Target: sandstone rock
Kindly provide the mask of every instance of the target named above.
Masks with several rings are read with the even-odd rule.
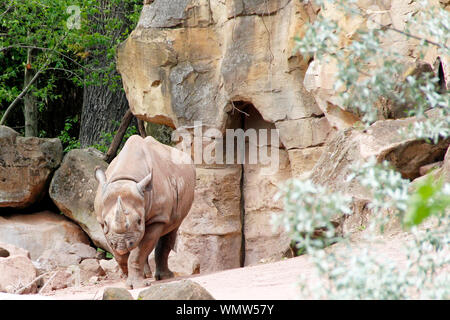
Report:
[[[119,47],[118,66],[132,112],[143,120],[178,127],[182,125],[193,125],[193,121],[200,120],[205,124],[218,128],[224,128],[228,111],[232,109],[231,101],[248,101],[254,104],[265,120],[272,122],[287,119],[299,119],[321,114],[312,96],[302,86],[306,64],[302,58],[292,54],[294,45],[292,38],[298,35],[309,18],[304,6],[296,1],[279,0],[269,1],[195,1],[177,0],[173,1],[155,1],[144,7],[138,25],[126,42]]]
[[[82,261],[86,259],[92,259],[96,258],[97,254],[96,250],[88,245],[82,243],[78,243],[72,244],[63,243],[55,248],[46,250],[37,260],[38,266],[39,264],[39,269],[47,271],[56,269],[60,267],[67,267],[73,265],[78,265]]]
[[[449,148],[446,153],[444,160],[444,162],[442,168],[444,178],[445,182],[450,183],[450,148]]]
[[[14,293],[23,287],[28,285],[35,279],[37,275],[36,270],[30,259],[22,255],[16,255],[14,256],[10,256],[3,258],[0,257],[0,292]],[[20,293],[24,294],[36,292],[37,287],[35,283]]]
[[[87,259],[93,259],[98,257],[98,253],[96,249],[90,246],[83,243],[75,243],[68,246],[67,251],[69,253],[78,255],[82,260]]]
[[[276,123],[277,130],[279,128],[281,142],[287,149],[298,148],[304,148],[318,146],[324,144],[324,143],[330,132],[331,128],[325,116],[320,118],[310,118],[294,120],[281,121]]]
[[[59,139],[47,139],[32,137],[21,137],[16,131],[4,126],[0,126],[0,207],[11,207],[24,208],[29,206],[39,200],[45,195],[47,186],[52,173],[59,165],[62,158],[62,146]]]
[[[93,277],[105,276],[105,272],[101,267],[97,259],[85,259],[80,263],[81,276],[81,280],[82,282],[91,281],[89,280]]]
[[[94,175],[94,170],[96,166],[100,166],[105,170],[108,164],[88,150],[78,150],[76,149],[69,152],[64,158],[60,167],[55,173],[50,185],[50,197],[62,212],[69,218],[76,222],[89,236],[95,245],[111,252],[107,243],[102,229],[97,221],[94,206],[94,200],[98,184]]]
[[[31,259],[30,254],[26,249],[20,248],[8,243],[0,242],[0,257],[5,258],[11,256],[15,256],[17,255],[26,257],[30,259]]]
[[[71,273],[64,270],[58,270],[53,274],[44,282],[44,286],[39,290],[39,294],[45,294],[55,290],[65,289],[73,285],[72,275]]]
[[[133,297],[129,291],[125,289],[121,288],[116,288],[110,287],[105,289],[103,293],[103,297],[102,300],[134,300]]]
[[[350,167],[352,163],[365,160],[374,155],[378,161],[387,160],[399,170],[404,178],[413,179],[420,176],[419,170],[422,166],[443,158],[450,142],[450,139],[442,140],[436,145],[428,144],[424,141],[416,139],[405,139],[398,131],[403,128],[406,128],[417,119],[408,117],[407,119],[389,120],[384,120],[378,121],[371,126],[364,132],[356,130],[347,130],[339,134],[327,147],[314,169],[313,180],[317,183],[324,183],[335,190],[341,190],[350,184],[344,180],[350,172]]]
[[[430,144],[418,139],[407,139],[398,132],[401,128],[406,128],[417,119],[413,118],[393,120],[379,120],[364,131],[349,129],[339,133],[328,145],[313,170],[311,178],[314,183],[324,185],[330,190],[353,196],[354,215],[346,222],[364,220],[367,215],[367,203],[371,200],[370,192],[361,186],[355,178],[351,181],[347,180],[348,175],[353,172],[352,168],[355,164],[364,162],[373,156],[380,162],[387,160],[401,173],[403,177],[412,180],[419,176],[420,167],[443,158],[450,143],[450,139],[442,140],[436,145]],[[348,230],[353,227],[344,221],[344,228]]]
[[[360,1],[355,4],[364,11],[370,10],[379,12],[372,14],[368,14],[363,17],[356,15],[345,16],[340,8],[330,2],[326,4],[319,14],[335,21],[343,31],[338,37],[341,51],[345,52],[344,47],[359,37],[357,30],[361,28],[365,29],[373,24],[369,19],[375,20],[384,25],[394,25],[397,30],[404,30],[408,16],[413,16],[418,12],[423,9],[420,4],[413,2],[406,3],[400,0],[388,0],[381,3],[376,3],[372,1]],[[318,106],[322,110],[332,126],[338,129],[343,130],[350,127],[359,120],[358,116],[346,110],[339,96],[339,92],[334,90],[338,69],[336,60],[328,55],[327,59],[315,60],[310,63],[304,78],[304,87],[313,94]],[[433,66],[438,59],[439,53],[436,47],[432,46],[428,47],[420,46],[420,39],[407,38],[399,32],[388,31],[380,44],[382,49],[392,51],[398,54],[402,63],[407,67],[418,64],[423,65]],[[405,117],[403,109],[385,101],[380,103],[380,111],[389,114],[394,117]],[[444,71],[444,78],[448,78],[448,67],[446,63],[448,56],[440,57]],[[430,0],[427,4],[431,7],[436,7],[440,4],[438,0]],[[407,31],[411,34],[418,34],[413,28]],[[399,82],[404,81],[404,77],[399,77]],[[423,56],[420,54],[423,49]],[[433,70],[436,74],[438,70]],[[380,119],[384,115],[380,114]]]
[[[190,211],[180,227],[176,247],[177,252],[189,252],[198,258],[200,262],[200,268],[202,272],[208,272],[225,269],[239,267],[241,251],[240,190],[241,166],[233,166],[220,169],[197,168],[196,177],[196,186],[194,202]]]
[[[89,285],[94,285],[98,284],[100,279],[99,278],[98,276],[93,276],[88,279],[88,280],[83,283]]]
[[[198,284],[192,281],[188,280],[184,280],[182,281],[159,284],[154,284],[149,288],[144,290],[139,293],[138,300],[215,300],[214,298],[208,291]]]
[[[430,171],[438,169],[442,167],[443,163],[443,161],[439,161],[437,162],[425,165],[419,168],[419,172],[420,176],[422,176],[430,172]]]
[[[202,273],[240,266],[245,253],[245,264],[279,258],[288,252],[288,239],[281,231],[271,232],[270,215],[283,211],[280,203],[273,203],[272,198],[277,185],[292,175],[303,178],[312,174],[312,166],[321,163],[318,173],[323,173],[322,180],[326,179],[335,159],[319,161],[319,156],[325,149],[325,145],[335,133],[333,129],[348,129],[360,120],[358,116],[344,109],[337,93],[333,91],[337,66],[332,60],[326,65],[315,60],[309,61],[293,50],[295,45],[294,36],[303,36],[306,23],[314,20],[318,13],[337,17],[346,34],[338,36],[343,45],[355,37],[355,29],[368,21],[351,18],[345,20],[335,7],[328,7],[322,10],[310,3],[306,4],[299,1],[277,0],[190,1],[184,0],[164,1],[146,1],[137,27],[118,50],[118,67],[132,112],[140,119],[177,128],[194,125],[194,121],[202,121],[204,127],[215,128],[222,132],[229,128],[236,110],[250,104],[260,113],[262,120],[279,129],[283,150],[283,167],[271,176],[262,174],[262,167],[217,166],[201,164],[197,170],[197,185],[194,205],[180,229],[176,248],[178,252],[189,252],[199,258]],[[418,46],[415,40],[401,40],[402,35],[398,34],[382,43],[385,48],[398,46],[398,51],[411,61],[415,60]],[[385,3],[391,10],[397,27],[402,28],[406,14],[419,9],[415,4],[397,0],[390,0]],[[415,158],[411,167],[401,160],[395,160],[406,176],[416,176],[416,165],[426,164],[430,159]],[[259,123],[250,124],[240,118],[238,128],[259,128]],[[432,65],[437,53],[430,49],[425,62]],[[379,140],[379,150],[390,145],[391,133],[386,132],[388,142]],[[413,154],[413,146],[406,143],[407,154]],[[389,13],[381,13],[381,21],[387,21]],[[357,3],[367,9],[370,1]],[[395,159],[399,154],[394,152],[386,158]],[[431,154],[430,158],[440,152],[430,149]],[[349,156],[356,144],[348,147]],[[246,241],[242,245],[242,233]]]
[[[16,214],[0,216],[0,241],[6,243],[11,244],[29,251],[31,259],[35,260],[42,255],[45,250],[56,249],[68,243],[70,244],[75,243],[88,244],[89,240],[81,228],[63,216],[47,211],[30,214]]]
[[[450,183],[450,148],[449,148],[446,153],[443,161],[434,163],[421,167],[421,169],[426,168],[430,168],[424,175],[414,180],[411,186],[413,188],[418,185],[418,183],[424,180],[430,175],[432,175],[434,179],[443,179],[444,183]]]
[[[177,252],[171,251],[169,255],[168,262],[169,269],[173,272],[175,277],[186,276],[200,273],[200,263],[198,258],[192,254],[188,252]],[[148,261],[151,269],[154,273],[156,269],[154,250],[150,255]]]
[[[101,267],[104,271],[108,278],[111,278],[111,276],[115,276],[120,277],[121,272],[120,269],[120,268],[116,260],[115,259],[105,260],[107,259],[103,259],[99,261],[99,263]]]
[[[200,273],[200,263],[198,258],[192,254],[188,252],[178,252],[178,253],[170,255],[169,256],[168,262],[170,270],[174,273],[175,276],[186,276]],[[172,251],[171,253],[176,253]]]
[[[287,150],[279,149],[279,166],[274,173],[268,174],[265,172],[266,166],[244,164],[244,171],[243,192],[244,198],[244,226],[245,248],[245,265],[250,265],[258,263],[263,259],[280,260],[290,248],[290,238],[281,228],[274,230],[270,221],[273,214],[281,214],[283,211],[283,206],[281,201],[274,202],[274,197],[278,190],[278,185],[284,182],[291,177],[291,172]]]
[[[294,149],[288,150],[289,159],[291,168],[292,177],[299,178],[307,177],[307,175],[311,173],[313,168],[320,158],[321,155],[325,148],[326,147],[310,147],[312,148],[298,149]]]
[[[81,270],[80,265],[70,265],[65,271],[71,274],[71,284],[77,287],[81,286],[82,285],[81,278]]]

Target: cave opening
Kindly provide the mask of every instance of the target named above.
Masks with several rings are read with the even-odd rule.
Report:
[[[240,217],[242,229],[242,236],[240,260],[241,267],[259,263],[264,260],[277,259],[284,257],[292,257],[292,251],[289,245],[290,241],[276,232],[272,234],[271,215],[282,211],[281,207],[273,201],[273,197],[278,191],[277,183],[290,178],[290,166],[287,152],[282,146],[274,123],[265,120],[256,107],[249,101],[238,100],[231,102],[231,109],[228,114],[226,129],[241,130],[245,133],[244,140],[244,163],[239,163],[239,140],[233,136],[235,148],[234,158],[241,167],[241,174],[240,189],[241,193],[240,208]],[[258,154],[252,157],[253,152]],[[227,135],[226,140],[231,138]]]

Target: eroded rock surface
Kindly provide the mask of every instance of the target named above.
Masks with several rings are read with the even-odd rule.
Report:
[[[170,283],[154,284],[147,289],[144,290],[139,293],[138,300],[215,300],[214,298],[207,290],[197,283],[190,280],[184,280]]]
[[[31,284],[31,282],[37,277],[37,271],[29,257],[29,253],[22,249],[9,244],[0,243],[0,248],[3,253],[0,257],[0,292],[15,293],[23,294],[36,292],[37,287],[37,283]]]
[[[240,267],[241,254],[241,213],[240,204],[241,194],[240,190],[241,166],[220,169],[196,168],[196,187],[194,200],[191,210],[179,228],[176,250],[180,252],[188,252],[198,257],[200,261],[200,269],[204,272],[208,272],[230,268]]]
[[[35,260],[43,254],[47,250],[54,250],[66,245],[80,243],[85,245],[89,244],[89,239],[79,226],[74,223],[63,216],[49,211],[45,211],[31,214],[15,214],[0,216],[0,241],[6,243],[22,248],[29,251],[31,259]]]
[[[46,194],[46,190],[51,175],[61,162],[63,153],[61,143],[59,139],[47,139],[32,137],[21,137],[17,132],[10,128],[5,126],[0,126],[0,207],[9,207],[24,208],[29,206],[42,198]]]

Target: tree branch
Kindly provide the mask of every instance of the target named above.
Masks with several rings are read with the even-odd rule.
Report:
[[[147,137],[147,135],[144,124],[144,121],[140,119],[137,119],[138,127],[139,132],[142,138],[143,136],[143,138]]]
[[[125,134],[127,129],[131,122],[133,118],[133,114],[129,108],[122,119],[121,123],[117,132],[113,139],[113,140],[105,156],[104,160],[108,163],[109,163],[113,160],[117,153],[119,147]]]
[[[3,51],[13,48],[34,49],[44,51],[51,51],[69,60],[81,68],[88,71],[97,71],[102,69],[100,68],[95,68],[97,69],[92,68],[88,68],[84,66],[75,60],[68,56],[56,50],[56,48],[47,48],[34,46],[21,44],[16,44],[1,48],[0,47],[0,52]]]
[[[28,84],[22,91],[9,106],[6,110],[1,120],[0,121],[0,125],[4,125],[5,122],[9,114],[15,106],[27,93],[30,88],[34,83],[37,79],[39,75],[43,72],[50,62],[48,60],[47,63],[42,67],[39,70],[30,81]]]
[[[0,125],[4,125],[8,116],[13,109],[16,104],[25,96],[30,88],[34,83],[42,72],[44,72],[48,66],[51,62],[51,56],[47,56],[47,58],[44,64],[33,77],[27,85],[22,91],[8,107],[3,115],[2,119],[0,121]],[[67,33],[66,33],[55,46],[52,51],[55,52],[57,48],[67,35]]]

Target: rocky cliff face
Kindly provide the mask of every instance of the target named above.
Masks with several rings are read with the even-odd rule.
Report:
[[[435,46],[425,46],[420,43],[420,39],[410,38],[401,33],[405,28],[408,17],[413,16],[422,9],[420,3],[413,1],[393,0],[377,1],[365,0],[356,2],[361,11],[368,13],[364,18],[358,15],[344,18],[344,12],[337,9],[335,5],[327,4],[320,15],[336,22],[346,32],[339,35],[339,47],[343,48],[354,40],[358,38],[358,30],[371,27],[372,20],[401,32],[389,31],[381,41],[381,48],[398,54],[405,68],[415,68],[416,72],[425,67],[429,71],[434,71],[437,75],[441,67],[447,90],[450,84],[450,73],[449,56],[440,54]],[[318,106],[324,113],[331,126],[342,130],[350,127],[360,119],[350,112],[345,111],[338,93],[333,89],[338,68],[336,59],[329,57],[329,61],[315,62],[310,63],[305,76],[304,85],[308,92],[312,93]],[[448,1],[429,0],[428,3],[430,7],[440,7],[449,10]],[[388,110],[394,118],[406,116],[404,111]],[[412,34],[419,34],[414,26],[406,32]],[[391,107],[387,104],[379,107],[386,110]],[[405,81],[404,78],[397,81]]]
[[[272,230],[269,217],[282,211],[282,205],[272,200],[278,184],[293,176],[301,178],[309,176],[324,150],[327,141],[331,141],[338,129],[347,129],[359,120],[357,116],[341,109],[332,89],[335,65],[322,65],[306,60],[294,51],[294,37],[303,35],[306,23],[312,21],[320,14],[339,16],[340,12],[331,7],[321,13],[314,5],[292,0],[154,0],[145,3],[138,26],[120,47],[118,54],[118,67],[132,112],[140,119],[177,128],[192,128],[196,121],[202,121],[202,130],[214,128],[223,133],[228,129],[279,129],[279,142],[274,144],[280,154],[280,168],[270,174],[263,173],[263,165],[218,165],[198,164],[196,199],[189,215],[181,227],[177,247],[199,257],[202,272],[222,269],[257,263],[269,259],[278,259],[289,254],[289,238],[280,230]],[[383,2],[401,29],[405,15],[419,9],[414,4],[392,0]],[[396,46],[405,57],[415,60],[414,40],[402,40],[398,37],[386,39],[385,46]],[[350,33],[342,36],[342,41],[351,41],[352,32],[365,21],[341,20]],[[438,56],[431,48],[424,61],[433,65]],[[362,7],[369,7],[372,1],[359,1]]]
[[[308,63],[293,53],[293,38],[298,35],[312,12],[298,1],[285,0],[263,1],[195,1],[179,0],[169,1],[157,1],[144,6],[138,26],[126,42],[121,45],[118,56],[118,66],[133,113],[143,120],[175,127],[193,126],[195,121],[202,121],[204,130],[213,127],[222,132],[230,128],[255,128],[280,129],[280,169],[270,177],[262,173],[258,165],[223,165],[218,168],[199,164],[196,199],[190,214],[180,229],[178,247],[200,256],[202,272],[258,263],[263,259],[278,259],[289,252],[289,238],[280,231],[273,231],[270,222],[270,215],[282,211],[281,204],[272,201],[277,185],[291,176],[291,161],[297,162],[296,174],[300,175],[314,166],[314,160],[304,166],[303,159],[317,159],[330,128],[311,94],[304,89],[303,82]],[[238,112],[241,108],[247,116]]]
[[[227,1],[189,0],[162,1],[157,0],[150,5],[145,5],[137,28],[119,50],[118,65],[133,113],[146,121],[161,123],[177,127],[181,125],[192,125],[194,120],[201,120],[205,124],[224,129],[233,101],[244,101],[252,103],[266,121],[273,122],[306,118],[321,114],[312,96],[305,91],[302,85],[306,64],[292,54],[293,40],[309,16],[299,1],[279,0]]]

